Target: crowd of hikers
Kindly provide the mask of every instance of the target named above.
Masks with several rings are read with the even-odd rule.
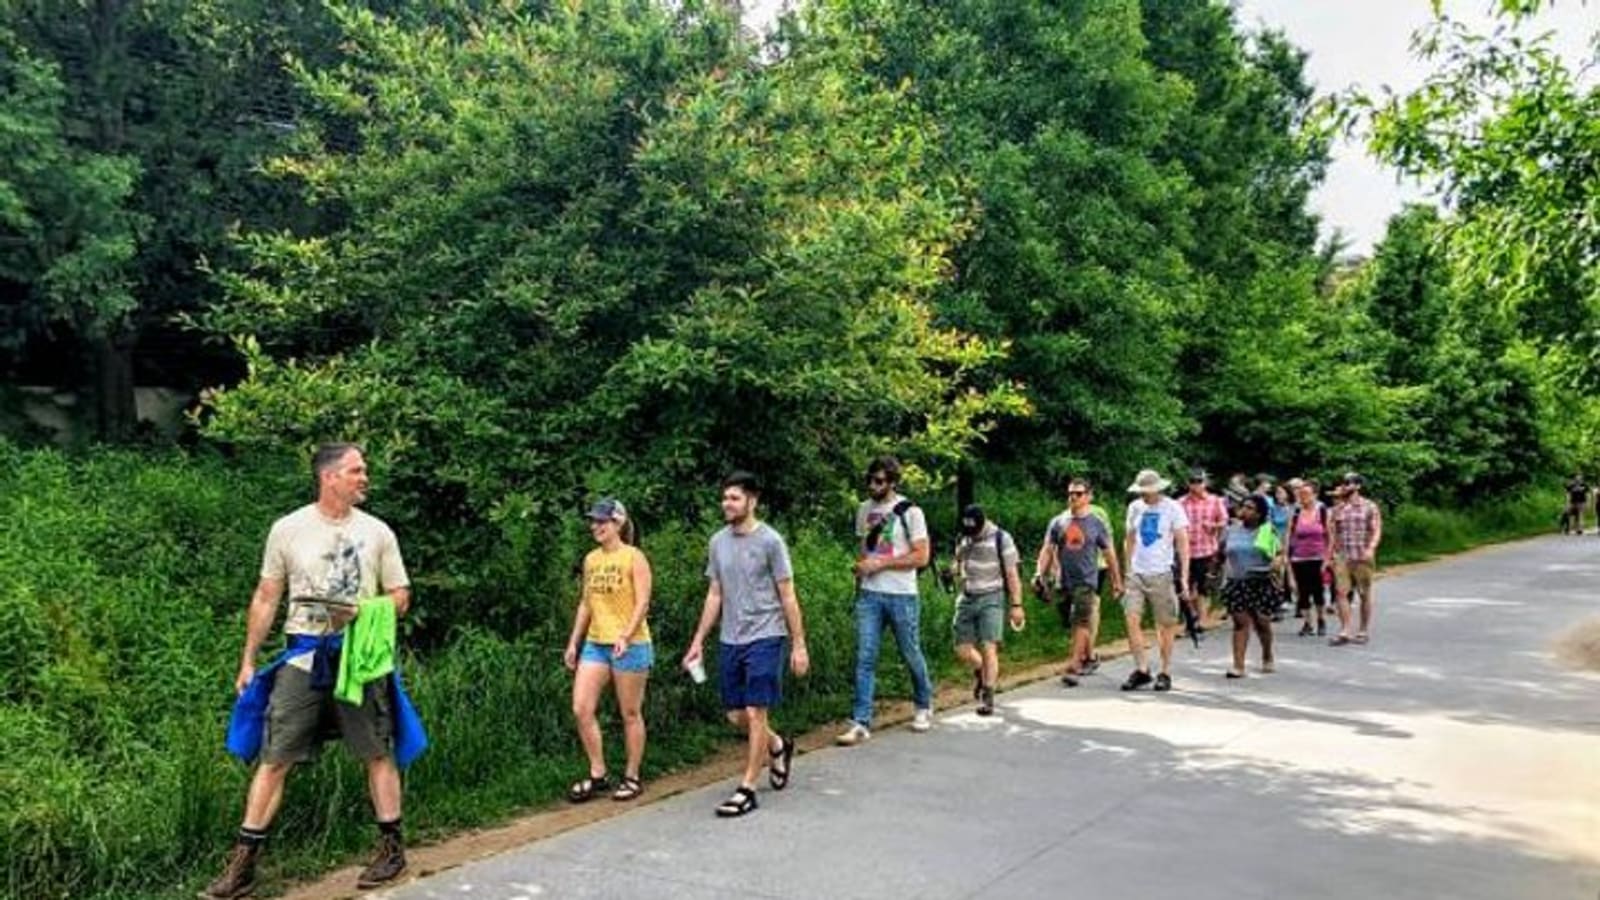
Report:
[[[1600,533],[1600,490],[1592,490],[1581,474],[1574,474],[1564,487],[1567,501],[1559,520],[1560,531],[1564,534],[1584,534],[1584,517],[1592,492],[1594,499],[1594,518],[1596,525],[1596,531]]]
[[[835,743],[851,747],[871,739],[881,637],[889,631],[912,679],[915,733],[933,729],[935,691],[921,644],[919,572],[931,567],[958,591],[950,634],[955,655],[970,668],[977,715],[993,716],[1005,630],[1026,626],[1025,589],[1058,612],[1067,637],[1061,685],[1074,689],[1099,666],[1095,651],[1103,597],[1120,599],[1135,668],[1120,689],[1171,691],[1174,644],[1182,631],[1198,643],[1213,605],[1220,604],[1232,622],[1232,664],[1225,677],[1244,678],[1251,634],[1260,641],[1260,673],[1275,670],[1273,622],[1294,613],[1301,637],[1324,636],[1336,615],[1335,646],[1367,643],[1373,624],[1373,578],[1383,519],[1358,473],[1347,473],[1327,495],[1314,480],[1235,476],[1217,493],[1204,470],[1193,470],[1181,492],[1155,470],[1140,471],[1129,488],[1120,547],[1108,512],[1085,477],[1068,482],[1065,509],[1048,523],[1026,584],[1018,540],[976,504],[960,510],[960,536],[948,566],[936,564],[924,510],[899,492],[902,470],[896,458],[882,455],[869,463],[856,519],[855,679],[848,724]],[[377,853],[357,879],[362,890],[391,883],[404,872],[400,771],[426,747],[426,733],[405,692],[396,663],[396,620],[410,605],[409,581],[396,537],[385,523],[362,510],[369,482],[362,450],[352,444],[329,444],[314,454],[315,501],[273,523],[252,601],[226,745],[234,755],[256,764],[240,829],[222,874],[201,893],[204,898],[242,898],[255,888],[256,867],[293,765],[314,759],[323,740],[337,735],[365,763],[379,838]],[[716,680],[727,719],[747,740],[740,782],[714,813],[730,819],[756,811],[761,775],[775,792],[789,785],[797,740],[772,726],[786,675],[805,676],[810,667],[804,622],[785,538],[757,517],[762,487],[754,474],[738,470],[721,481],[722,527],[709,540],[705,562],[706,593],[696,629],[679,662],[695,682],[707,681],[705,641],[717,629]],[[641,797],[647,728],[642,712],[649,675],[658,660],[649,624],[652,571],[623,502],[604,497],[585,513],[595,545],[586,558],[564,662],[574,674],[571,703],[588,773],[569,787],[570,802]],[[624,728],[625,764],[619,778],[608,771],[597,709],[610,686]],[[287,593],[286,650],[259,671],[255,661]],[[1154,624],[1159,667],[1153,673],[1144,620]]]

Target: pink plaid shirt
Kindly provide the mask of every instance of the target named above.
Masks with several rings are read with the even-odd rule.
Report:
[[[1371,557],[1366,549],[1376,530],[1381,524],[1381,513],[1377,505],[1363,496],[1336,506],[1332,515],[1332,521],[1336,531],[1335,553],[1337,557],[1349,561],[1368,561]]]
[[[1186,492],[1179,501],[1189,519],[1189,533],[1190,557],[1194,560],[1214,555],[1220,550],[1217,532],[1227,525],[1228,518],[1226,506],[1221,496],[1209,494],[1200,499]]]

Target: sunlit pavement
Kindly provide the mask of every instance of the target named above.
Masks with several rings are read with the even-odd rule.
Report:
[[[742,820],[718,821],[711,812],[734,782],[643,807],[639,811],[386,892],[392,898],[674,897],[875,898],[1033,897],[1319,898],[1539,900],[1600,899],[1600,676],[1559,669],[1549,646],[1563,630],[1600,612],[1600,537],[1547,538],[1480,552],[1379,581],[1375,641],[1364,647],[1330,648],[1323,639],[1296,637],[1293,618],[1278,626],[1278,673],[1260,676],[1254,645],[1249,678],[1226,682],[1227,634],[1178,650],[1171,695],[1117,691],[1130,663],[1113,664],[1074,690],[1047,683],[1001,696],[999,716],[983,720],[967,709],[945,711],[930,734],[886,731],[862,747],[800,756],[793,785],[785,793],[761,792],[762,809]]]

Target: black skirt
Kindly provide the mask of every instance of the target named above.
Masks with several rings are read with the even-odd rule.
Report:
[[[1224,583],[1222,591],[1222,598],[1230,614],[1251,613],[1271,616],[1278,605],[1278,598],[1269,577],[1258,577],[1238,580],[1229,580]]]

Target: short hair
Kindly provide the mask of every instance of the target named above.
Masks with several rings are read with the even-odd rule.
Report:
[[[360,445],[350,442],[328,442],[318,446],[312,456],[311,464],[313,480],[313,490],[312,495],[314,499],[320,498],[320,478],[323,473],[333,468],[351,451],[365,452]]]
[[[868,478],[876,473],[882,473],[891,484],[898,484],[901,478],[902,468],[900,461],[894,456],[885,454],[873,458],[867,467],[866,472]]]
[[[1093,493],[1093,486],[1090,480],[1086,477],[1073,477],[1069,479],[1067,486],[1069,490],[1074,486],[1079,486],[1089,492]]]
[[[1263,522],[1267,521],[1269,514],[1269,506],[1265,496],[1258,494],[1252,494],[1245,498],[1245,502],[1256,510],[1258,521]]]
[[[722,491],[731,488],[738,488],[748,496],[759,496],[761,492],[761,487],[758,477],[750,471],[740,469],[732,471],[722,480],[721,485]]]

